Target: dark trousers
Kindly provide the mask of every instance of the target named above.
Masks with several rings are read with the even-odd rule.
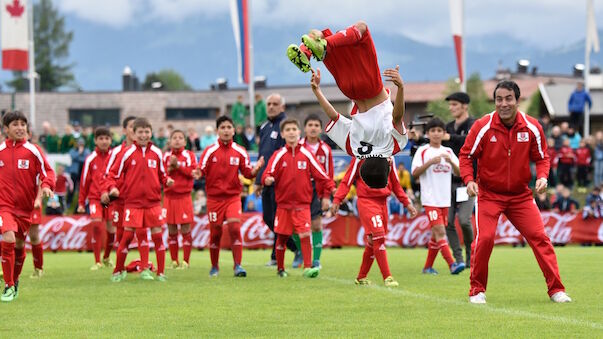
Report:
[[[586,187],[587,186],[589,182],[588,178],[589,168],[591,166],[583,166],[579,165],[578,167],[577,165],[577,172],[576,177],[578,184],[578,186],[582,187]]]
[[[570,126],[573,126],[576,131],[580,133],[580,135],[584,136],[583,132],[584,122],[584,113],[582,112],[570,112]]]
[[[458,203],[456,201],[456,189],[463,186],[458,183],[453,182],[451,188],[451,207],[449,208],[448,221],[448,225],[446,225],[446,233],[449,245],[453,253],[456,262],[464,262],[463,257],[462,250],[456,228],[455,223],[456,216],[458,215],[459,221],[463,235],[463,239],[465,247],[466,259],[467,266],[470,262],[471,246],[474,238],[471,220],[475,202],[475,197],[471,197],[466,201]]]
[[[565,186],[569,188],[573,188],[574,181],[572,175],[572,167],[575,165],[560,163],[558,165],[558,170],[557,172],[559,181]]]
[[[262,191],[263,220],[270,229],[270,230],[274,232],[274,221],[276,214],[277,205],[275,199],[275,194],[273,186],[265,186]],[[291,236],[287,242],[287,248],[294,252],[297,250],[295,243]],[[277,238],[275,233],[271,257],[272,260],[276,260],[275,252],[276,238]]]

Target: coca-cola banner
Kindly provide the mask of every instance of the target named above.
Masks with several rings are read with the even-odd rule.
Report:
[[[40,231],[40,235],[45,249],[54,251],[71,250],[81,251],[91,249],[91,236],[90,221],[87,216],[72,216],[58,217],[44,216]],[[547,234],[555,244],[578,243],[590,242],[595,243],[603,243],[603,219],[593,219],[583,220],[580,215],[572,214],[561,214],[550,212],[543,212],[542,216]],[[413,219],[409,219],[398,216],[391,216],[388,225],[387,245],[393,247],[405,247],[426,246],[431,235],[427,215],[421,215]],[[330,218],[323,218],[323,243],[325,247],[358,246],[364,246],[364,230],[361,226],[358,218],[354,216],[339,216]],[[261,213],[244,213],[241,228],[244,248],[271,248],[273,241],[273,234],[263,222]],[[495,244],[511,244],[524,242],[522,236],[505,217],[501,216],[498,223],[495,240]],[[206,216],[196,217],[192,229],[193,247],[198,248],[207,247],[209,240],[208,220]],[[223,232],[222,243],[222,248],[228,248],[230,243],[228,232]],[[167,228],[163,233],[167,244]],[[459,234],[462,238],[462,233],[459,229]],[[136,246],[135,241],[131,246]]]

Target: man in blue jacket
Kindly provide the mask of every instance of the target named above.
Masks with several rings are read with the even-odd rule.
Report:
[[[584,135],[583,127],[584,123],[584,107],[587,102],[590,110],[592,107],[592,101],[589,93],[584,90],[584,86],[582,82],[579,82],[576,87],[574,91],[571,95],[568,102],[568,110],[570,113],[570,123],[574,128],[576,130],[580,132],[580,135]]]

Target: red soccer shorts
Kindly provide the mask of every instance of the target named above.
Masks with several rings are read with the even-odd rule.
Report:
[[[89,206],[90,218],[93,219],[101,219],[104,221],[110,220],[109,208],[104,208],[100,201],[95,200],[91,200],[90,202],[89,200]]]
[[[226,220],[231,219],[240,219],[242,214],[241,205],[241,201],[239,195],[227,200],[219,200],[207,199],[207,211],[208,220],[211,225],[222,225]]]
[[[123,227],[136,228],[142,228],[161,227],[165,222],[162,213],[162,209],[160,205],[149,208],[138,208],[124,207],[123,223]]]
[[[311,213],[309,205],[307,208],[297,209],[282,209],[277,207],[276,216],[274,222],[274,232],[278,234],[291,235],[295,230],[295,233],[299,234],[311,232]]]
[[[438,207],[424,206],[425,211],[428,217],[430,223],[430,227],[438,226],[438,225],[442,226],[446,226],[448,223],[448,207]]]
[[[113,203],[109,205],[109,215],[111,216],[111,220],[114,227],[123,227],[123,217],[124,205]]]
[[[2,233],[10,231],[15,232],[15,236],[21,239],[25,239],[28,233],[30,225],[30,221],[27,218],[16,216],[9,212],[0,212],[0,229]]]
[[[31,225],[37,225],[41,224],[42,219],[42,208],[40,207],[39,209],[35,209],[32,211],[31,218]]]
[[[359,198],[357,203],[359,216],[361,224],[364,228],[366,234],[370,234],[374,237],[377,236],[382,236],[387,233],[388,221],[388,214],[385,200],[381,201],[372,199],[367,199]]]
[[[164,207],[166,220],[167,224],[189,224],[193,222],[193,214],[194,216],[192,199],[190,195],[188,195],[181,198],[171,198],[167,196],[164,196]]]

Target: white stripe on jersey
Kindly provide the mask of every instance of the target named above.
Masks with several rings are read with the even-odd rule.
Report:
[[[272,164],[272,166],[269,173],[274,173],[275,168],[280,159],[283,155],[287,153],[287,151],[286,147],[284,147],[280,149],[276,155]]]
[[[211,146],[209,148],[205,154],[204,158],[202,160],[201,170],[203,170],[205,169],[207,165],[207,161],[208,161],[210,156],[219,148],[219,141],[217,142]]]
[[[472,148],[470,152],[469,156],[472,156],[480,142],[484,135],[490,128],[493,117],[494,113],[496,112],[493,112],[489,113],[489,119],[488,123],[481,128],[475,140]]]
[[[327,177],[328,177],[320,165],[316,160],[310,151],[303,147],[300,147],[300,151],[309,159],[311,164],[323,175]]]
[[[98,152],[94,151],[86,158],[85,163],[83,169],[83,176],[81,184],[85,184],[91,162],[97,157],[97,153]]]
[[[46,170],[44,165],[44,161],[43,157],[38,148],[34,145],[27,141],[28,142],[25,142],[23,146],[27,149],[34,154],[40,163],[41,171],[45,178],[47,175]]]
[[[120,152],[122,148],[122,144],[119,145],[115,147],[111,150],[111,154],[105,170],[105,175],[108,175],[110,170],[110,169],[115,161],[117,154]]]
[[[122,158],[118,172],[115,178],[119,178],[120,177],[126,160],[133,154],[136,149],[136,145],[131,145],[130,148],[128,148],[124,154],[123,158]]]

